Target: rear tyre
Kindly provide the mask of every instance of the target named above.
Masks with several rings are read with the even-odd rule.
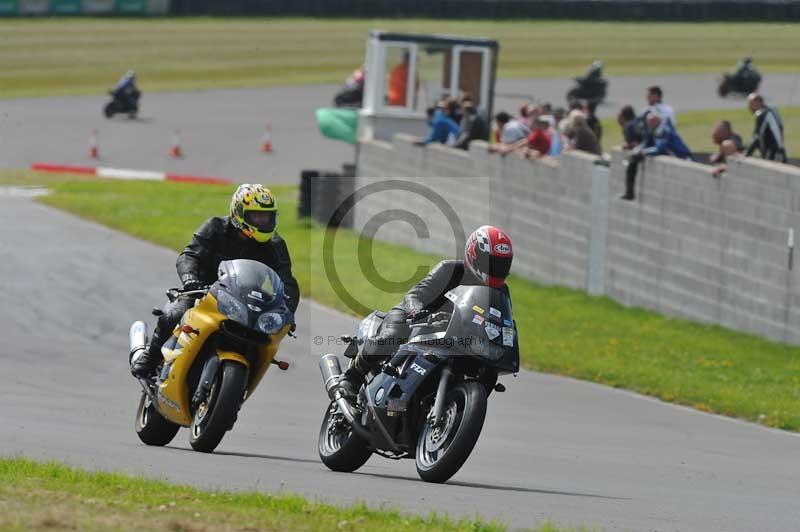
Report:
[[[328,408],[322,422],[320,431],[318,448],[321,461],[331,470],[339,472],[352,472],[360,468],[369,459],[372,454],[365,441],[346,427],[345,423],[335,404],[331,403]]]
[[[416,452],[416,463],[417,471],[421,479],[427,482],[440,483],[447,481],[462,467],[471,453],[480,435],[486,414],[487,394],[485,387],[479,382],[467,381],[453,387],[446,393],[445,420],[443,427],[434,428],[426,420],[419,435]]]
[[[138,406],[135,423],[135,429],[140,440],[147,445],[154,446],[163,446],[171,442],[181,427],[167,420],[159,414],[148,396],[143,392]]]
[[[200,404],[195,412],[190,428],[191,433],[190,444],[195,451],[210,453],[217,447],[227,431],[232,428],[242,403],[247,382],[248,371],[246,367],[238,362],[228,361],[223,361],[208,396],[204,402]]]

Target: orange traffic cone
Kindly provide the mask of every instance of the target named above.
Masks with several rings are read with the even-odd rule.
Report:
[[[169,151],[169,155],[174,158],[179,158],[183,157],[183,151],[182,153],[180,134],[180,130],[175,130],[172,136],[172,141],[171,146]]]
[[[266,125],[266,129],[261,141],[261,151],[264,153],[269,153],[273,151],[271,136],[271,123],[268,122]]]
[[[96,129],[92,131],[89,141],[89,150],[88,154],[91,159],[98,159],[99,157],[98,135],[98,131]]]

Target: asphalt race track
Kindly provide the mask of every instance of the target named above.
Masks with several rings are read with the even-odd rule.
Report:
[[[8,189],[0,189],[0,279],[3,296],[0,310],[2,397],[0,401],[0,454],[59,460],[90,468],[127,471],[207,487],[271,491],[282,489],[334,502],[365,501],[375,505],[385,504],[409,513],[446,512],[454,516],[496,517],[515,527],[532,526],[546,518],[563,525],[589,525],[608,530],[706,531],[796,531],[800,516],[800,436],[682,408],[596,385],[527,371],[504,379],[508,392],[492,395],[483,434],[467,465],[445,486],[419,482],[412,461],[391,462],[374,456],[357,474],[330,473],[318,460],[315,445],[326,400],[317,366],[318,355],[327,348],[315,346],[312,338],[350,332],[357,321],[306,301],[301,308],[297,340],[287,339],[279,356],[293,363],[288,372],[271,370],[254,396],[244,406],[235,430],[227,435],[214,456],[189,451],[187,431],[181,431],[169,448],[150,448],[140,443],[132,430],[139,390],[127,369],[127,334],[130,321],[148,316],[149,309],[162,301],[162,289],[177,283],[172,252],[10,194]]]
[[[210,90],[179,93],[148,93],[146,76],[142,75],[141,119],[131,121],[123,117],[107,120],[101,116],[101,109],[108,99],[105,95],[5,100],[0,100],[0,168],[22,168],[35,162],[127,168],[228,177],[240,182],[297,183],[300,168],[339,170],[342,163],[354,161],[354,146],[320,137],[314,116],[314,109],[329,105],[338,87],[334,85],[315,85],[250,89]],[[614,115],[623,104],[630,103],[638,110],[644,107],[645,87],[658,83],[664,88],[665,98],[678,111],[745,107],[743,99],[716,97],[716,75],[693,74],[660,76],[629,76],[610,79],[608,102],[598,109],[601,116]],[[564,104],[564,95],[573,81],[562,79],[499,80],[496,91],[495,109],[515,113],[521,102],[527,99]],[[769,102],[779,105],[800,105],[800,76],[786,74],[768,74],[761,87]],[[168,156],[172,133],[180,128],[184,158],[174,160]],[[265,154],[258,151],[267,120],[272,123],[274,152]],[[99,131],[99,161],[88,158],[88,141],[93,128]]]

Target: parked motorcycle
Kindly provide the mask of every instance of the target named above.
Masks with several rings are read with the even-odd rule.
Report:
[[[603,77],[603,61],[594,61],[590,67],[585,77],[575,77],[576,86],[569,90],[566,97],[568,103],[571,107],[577,100],[585,100],[590,104],[598,105],[605,100],[608,82]]]
[[[241,404],[252,395],[270,365],[275,364],[285,371],[289,363],[274,360],[281,341],[291,330],[293,315],[285,304],[283,282],[273,270],[258,261],[239,259],[220,263],[217,281],[207,289],[191,291],[170,290],[166,293],[171,302],[180,296],[199,297],[194,307],[188,310],[162,348],[164,363],[155,376],[149,379],[138,379],[143,389],[136,414],[135,429],[141,441],[148,445],[163,446],[172,440],[181,426],[190,428],[190,444],[195,451],[212,452],[235,423]],[[130,363],[145,350],[148,342],[146,323],[137,320],[130,328]],[[161,311],[154,308],[154,314],[159,315]]]
[[[139,100],[141,95],[140,91],[133,89],[122,89],[120,90],[110,90],[109,93],[113,99],[105,105],[103,111],[106,118],[110,118],[117,114],[127,114],[130,119],[136,119],[139,108]]]
[[[452,477],[467,460],[480,435],[486,414],[487,400],[492,391],[503,392],[506,388],[497,381],[499,375],[518,372],[519,368],[519,351],[516,325],[513,319],[510,299],[499,290],[483,286],[462,286],[449,291],[445,307],[421,321],[411,322],[411,337],[380,369],[367,375],[354,402],[348,401],[339,385],[343,373],[336,354],[324,354],[319,363],[325,387],[331,401],[324,415],[318,441],[319,456],[324,464],[333,471],[352,472],[361,467],[373,453],[392,459],[415,458],[417,473],[424,481],[442,483]],[[375,311],[362,321],[355,337],[342,337],[349,344],[344,355],[353,359],[367,339],[378,333],[386,314]]]
[[[718,87],[718,93],[720,97],[725,97],[731,93],[735,93],[739,95],[746,95],[756,91],[760,85],[761,75],[753,65],[751,58],[745,56],[737,67],[734,73],[723,73],[723,76]]]

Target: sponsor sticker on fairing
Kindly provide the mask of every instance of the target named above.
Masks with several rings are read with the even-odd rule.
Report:
[[[472,306],[472,310],[481,315],[485,312],[483,308],[477,305]]]
[[[484,318],[481,316],[477,314],[475,314],[472,320],[472,322],[480,326],[481,325],[484,323]]]
[[[445,297],[449,300],[455,303],[458,299],[458,296],[454,293],[451,291],[449,291],[445,293]]]
[[[500,318],[502,317],[502,313],[497,309],[493,307],[490,307],[489,312],[491,315],[496,317]]]
[[[496,325],[490,322],[486,322],[485,327],[486,334],[489,339],[493,340],[500,335],[500,328]]]
[[[514,343],[514,329],[511,327],[503,327],[502,331],[503,337],[502,341],[504,346],[509,347],[513,347]]]

